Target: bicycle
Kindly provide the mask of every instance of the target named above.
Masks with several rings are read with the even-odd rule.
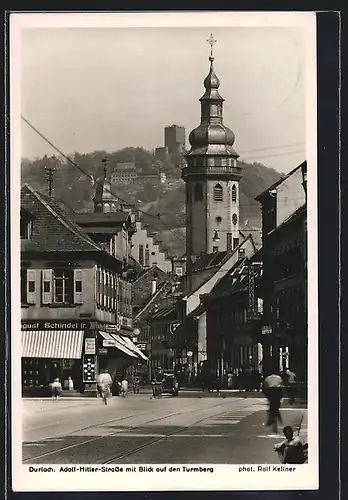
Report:
[[[163,387],[162,386],[162,382],[152,382],[153,386],[153,397],[156,398],[161,399],[162,397],[162,391]]]
[[[105,405],[109,404],[108,403],[108,399],[110,395],[111,391],[109,386],[105,386],[102,390],[102,398]]]

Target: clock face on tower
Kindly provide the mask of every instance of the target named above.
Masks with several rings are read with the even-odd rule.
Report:
[[[234,225],[236,225],[238,221],[238,217],[236,213],[235,212],[232,216],[232,221]]]

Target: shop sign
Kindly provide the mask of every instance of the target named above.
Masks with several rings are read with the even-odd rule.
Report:
[[[103,342],[103,347],[113,347],[115,346],[115,342],[112,340],[104,339]]]
[[[107,348],[99,348],[98,353],[100,355],[107,355]]]
[[[268,335],[272,333],[272,326],[266,325],[268,326],[262,326],[262,335]]]
[[[40,320],[34,321],[26,321],[21,322],[21,329],[24,330],[84,330],[90,328],[90,321],[66,321],[62,320],[56,321],[44,321]]]
[[[136,346],[138,348],[141,350],[145,351],[147,347],[146,343],[137,343]]]
[[[170,333],[173,334],[174,334],[175,330],[179,327],[181,323],[178,321],[172,321],[170,325]]]
[[[110,333],[117,333],[119,332],[121,328],[119,324],[107,324],[109,325],[105,325],[105,332]]]
[[[85,338],[85,354],[88,355],[95,355],[96,347],[95,338]]]

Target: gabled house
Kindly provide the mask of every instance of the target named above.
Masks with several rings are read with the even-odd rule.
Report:
[[[58,377],[64,385],[70,375],[76,389],[88,395],[96,395],[95,377],[98,371],[107,367],[114,376],[123,372],[132,364],[143,359],[130,339],[133,330],[132,325],[131,284],[122,278],[123,260],[114,256],[96,242],[81,229],[54,199],[34,190],[28,185],[24,185],[21,190],[21,290],[22,386],[24,390],[38,391],[47,389],[49,382]],[[119,316],[125,319],[120,325]],[[131,350],[129,342],[134,346]]]

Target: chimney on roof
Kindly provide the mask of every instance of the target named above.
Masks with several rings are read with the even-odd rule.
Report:
[[[227,252],[230,253],[232,252],[232,233],[228,232],[227,235]]]
[[[153,278],[155,279],[152,279],[151,284],[151,295],[154,295],[156,293],[157,285],[157,278]]]

